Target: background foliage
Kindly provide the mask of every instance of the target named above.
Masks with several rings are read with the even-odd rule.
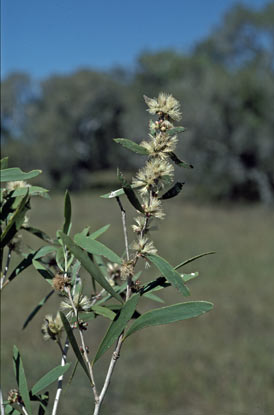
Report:
[[[9,155],[11,165],[18,165],[25,170],[40,168],[44,171],[44,186],[52,188],[86,189],[108,181],[108,173],[94,175],[95,170],[100,172],[115,169],[118,165],[122,168],[129,168],[127,152],[111,141],[115,137],[135,137],[137,143],[144,139],[143,135],[148,119],[144,114],[144,105],[140,90],[149,96],[156,96],[162,90],[173,93],[183,105],[183,124],[188,128],[184,135],[184,157],[197,167],[195,174],[187,174],[187,181],[199,196],[216,200],[244,200],[272,203],[274,199],[274,170],[273,166],[274,146],[273,134],[274,130],[273,109],[274,87],[274,39],[273,35],[274,13],[274,3],[270,2],[266,7],[256,12],[245,6],[236,6],[224,17],[223,21],[207,39],[196,46],[191,52],[184,54],[169,49],[155,53],[143,53],[139,58],[134,71],[118,68],[108,73],[84,69],[67,76],[52,76],[40,82],[31,79],[27,74],[19,73],[12,74],[2,82],[2,122],[3,152]]]

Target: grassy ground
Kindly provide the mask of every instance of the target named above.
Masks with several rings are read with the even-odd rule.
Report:
[[[174,264],[201,252],[215,250],[216,254],[190,264],[185,271],[200,271],[200,277],[191,283],[192,299],[202,299],[214,302],[215,309],[201,318],[142,331],[129,338],[122,352],[101,414],[159,415],[271,415],[274,407],[274,367],[273,358],[274,342],[273,329],[274,255],[274,213],[260,207],[226,207],[195,205],[185,202],[183,196],[166,203],[167,218],[153,237],[160,254]],[[34,271],[25,271],[5,289],[2,298],[2,382],[5,394],[15,384],[12,372],[12,345],[16,344],[21,351],[30,385],[44,373],[59,363],[60,357],[56,345],[44,342],[40,334],[40,325],[45,313],[54,312],[59,300],[57,296],[51,298],[45,308],[25,330],[21,330],[24,319],[41,298],[49,291],[48,285]],[[112,228],[100,239],[118,252],[124,251],[120,213],[115,201],[100,199],[93,195],[72,195],[74,228],[75,232],[89,224],[95,230],[108,222]],[[65,389],[59,413],[71,415],[90,413],[89,408],[91,401],[89,387],[82,370],[78,369],[70,387]],[[39,199],[33,200],[32,224],[39,226],[52,235],[62,224],[63,197],[56,195],[50,202]],[[96,319],[92,333],[87,335],[89,345],[96,347],[106,325],[100,319]],[[97,377],[101,382],[110,354],[95,367]],[[165,295],[166,302],[181,300],[178,294],[172,289],[167,289]],[[151,269],[145,278],[150,278],[158,273]]]

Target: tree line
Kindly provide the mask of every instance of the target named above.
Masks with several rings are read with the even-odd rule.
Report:
[[[142,95],[154,97],[161,91],[174,94],[182,104],[184,133],[178,146],[180,156],[197,167],[195,174],[186,170],[183,176],[193,190],[203,198],[214,200],[244,200],[274,203],[274,123],[273,110],[274,88],[274,2],[270,2],[258,11],[242,5],[235,5],[224,17],[219,27],[215,28],[208,38],[199,43],[189,53],[181,53],[171,49],[154,52],[142,53],[137,60],[134,72],[124,68],[116,68],[106,72],[84,68],[68,75],[55,75],[36,83],[27,73],[12,73],[1,82],[2,105],[1,116],[2,152],[10,158],[10,166],[17,165],[23,169],[40,168],[44,171],[44,185],[50,188],[81,190],[93,187],[95,172],[113,170],[118,166],[123,170],[138,166],[138,157],[128,160],[128,153],[119,147],[112,139],[134,137],[137,143],[144,141],[150,114],[144,115],[145,104]]]

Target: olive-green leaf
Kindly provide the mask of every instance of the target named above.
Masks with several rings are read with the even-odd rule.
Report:
[[[97,352],[93,362],[94,363],[108,350],[119,337],[125,328],[128,322],[131,318],[136,308],[139,298],[139,294],[133,294],[130,298],[123,306],[118,316],[114,320],[111,324],[102,341]]]
[[[34,395],[38,393],[57,380],[59,376],[63,375],[69,368],[70,367],[70,363],[68,363],[63,366],[60,365],[56,367],[51,370],[38,381],[34,385],[31,390],[31,393]]]
[[[160,197],[160,200],[163,200],[175,197],[176,196],[180,193],[183,187],[184,183],[180,182],[176,182],[176,184]]]
[[[166,324],[186,319],[197,317],[209,311],[213,308],[213,304],[209,302],[203,301],[192,301],[190,302],[179,303],[173,305],[152,310],[145,313],[136,319],[128,331],[125,337],[129,336],[135,332],[142,329],[146,327],[158,325]]]
[[[92,239],[96,239],[108,230],[110,226],[110,224],[108,224],[100,228],[96,231],[92,233],[89,235],[87,236]]]
[[[21,415],[21,413],[14,408],[9,404],[5,405],[5,414],[8,415]]]
[[[197,255],[186,260],[185,260],[174,267],[175,270],[179,269],[179,268],[192,262],[198,259],[208,255],[214,254],[217,252],[213,251],[208,251],[210,252],[207,252]]]
[[[100,255],[115,263],[122,264],[122,261],[120,257],[105,245],[98,241],[89,237],[80,234],[76,234],[74,238],[75,243],[82,248],[91,254]]]
[[[89,258],[88,254],[73,242],[71,238],[64,233],[60,232],[59,234],[64,243],[68,248],[73,255],[81,262],[81,264],[96,281],[108,292],[119,301],[123,302],[120,296],[114,290],[103,275],[101,271],[97,265]]]
[[[54,276],[54,275],[51,270],[44,266],[42,263],[35,259],[34,260],[33,258],[32,263],[34,267],[47,282],[52,286],[52,280]]]
[[[185,128],[183,127],[173,127],[175,128],[167,129],[166,132],[169,136],[175,135],[181,133],[185,131]]]
[[[90,375],[90,374],[86,365],[83,358],[82,353],[81,353],[74,335],[72,330],[70,324],[65,315],[61,310],[60,313],[61,319],[63,323],[63,325],[65,330],[73,350],[76,356],[84,371],[88,377],[92,385],[92,381]]]
[[[39,186],[30,186],[26,187],[20,187],[16,189],[12,192],[12,196],[15,197],[20,196],[24,196],[27,192],[28,191],[31,196],[39,195],[49,198],[48,194],[48,190]]]
[[[161,257],[157,255],[149,254],[145,255],[158,269],[165,278],[176,288],[185,296],[189,296],[189,291],[187,287],[185,286],[183,281],[180,275],[166,260]]]
[[[43,172],[40,170],[33,170],[27,173],[22,171],[21,169],[16,167],[17,168],[9,168],[1,170],[1,182],[17,181],[28,180],[41,174]]]
[[[193,168],[193,165],[192,165],[185,161],[179,159],[173,152],[169,152],[169,156],[172,161],[177,165],[181,167],[188,168]]]
[[[29,391],[25,374],[24,370],[23,363],[20,353],[17,347],[14,344],[13,351],[13,362],[14,370],[18,386],[19,391],[22,398],[27,411],[29,415],[33,414],[32,413],[31,403],[30,400]]]
[[[51,290],[39,303],[33,310],[29,315],[25,321],[23,325],[22,329],[25,329],[29,323],[43,306],[52,295],[55,291],[53,290]]]
[[[123,187],[125,193],[128,199],[135,209],[142,213],[144,213],[144,210],[142,206],[133,189],[126,179],[122,173],[118,170],[117,175],[118,173],[118,177]]]
[[[115,142],[120,144],[124,147],[136,153],[143,155],[148,155],[149,153],[147,149],[141,145],[139,145],[136,143],[128,139],[122,138],[117,138],[113,140],[115,141]]]
[[[94,314],[100,315],[106,317],[111,320],[114,320],[116,313],[115,313],[110,309],[104,306],[96,305],[95,304],[92,308],[92,310],[96,313]]]
[[[63,227],[63,232],[68,235],[71,227],[71,201],[70,196],[68,191],[67,190],[65,194],[64,209],[64,215],[65,221]]]
[[[37,228],[29,226],[23,225],[22,228],[24,230],[31,233],[40,239],[41,239],[48,243],[55,243],[55,241],[48,235],[43,231]]]
[[[3,287],[5,286],[21,273],[23,271],[32,264],[32,261],[36,254],[36,252],[28,254],[20,263],[19,263],[11,273],[6,281],[3,286]]]

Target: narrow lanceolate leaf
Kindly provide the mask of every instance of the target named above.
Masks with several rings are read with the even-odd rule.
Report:
[[[29,315],[25,321],[23,325],[22,329],[25,329],[29,323],[35,316],[38,312],[43,306],[51,296],[54,292],[54,290],[52,290],[45,296],[33,310]]]
[[[101,271],[97,265],[89,258],[88,254],[73,242],[71,238],[64,234],[65,233],[60,232],[60,236],[64,243],[70,251],[81,263],[81,264],[96,281],[108,292],[115,298],[119,301],[123,302],[120,296],[114,290],[103,275]]]
[[[193,272],[189,274],[181,274],[181,276],[184,282],[187,282],[199,276],[199,272]]]
[[[213,308],[213,304],[209,302],[203,301],[194,301],[188,302],[180,303],[165,307],[146,312],[134,321],[134,322],[126,334],[125,338],[129,336],[133,333],[146,327],[158,325],[166,324],[178,321],[192,318],[197,317],[209,311]]]
[[[96,239],[108,230],[110,226],[110,224],[107,224],[96,231],[90,234],[88,237],[92,239]]]
[[[189,296],[189,291],[187,287],[185,286],[183,281],[179,273],[164,259],[157,255],[149,254],[145,255],[158,269],[165,278],[176,288],[185,296]]]
[[[46,268],[42,263],[35,259],[34,260],[33,258],[32,263],[34,267],[47,282],[51,285],[52,285],[52,280],[54,276],[50,269]]]
[[[176,196],[180,193],[183,187],[184,183],[182,182],[178,182],[164,194],[160,197],[160,200],[163,200],[175,197]]]
[[[139,200],[130,184],[128,182],[120,171],[118,171],[118,175],[119,179],[120,180],[123,187],[124,192],[126,195],[128,199],[135,209],[142,213],[144,213],[144,210]]]
[[[118,138],[114,139],[115,142],[120,144],[124,147],[136,153],[143,155],[148,155],[149,153],[146,148],[128,139],[121,138]]]
[[[24,225],[23,227],[22,225],[22,229],[27,231],[31,233],[37,237],[43,240],[48,243],[55,243],[51,237],[49,236],[43,231],[37,228],[32,227]]]
[[[215,251],[211,251],[197,255],[182,262],[175,266],[174,269],[176,270],[183,266],[188,264],[198,259],[208,255],[215,254]]]
[[[106,258],[110,261],[115,263],[122,264],[122,261],[120,257],[105,245],[98,241],[82,235],[81,234],[77,234],[74,238],[75,243],[82,248],[91,254],[100,255]]]
[[[115,313],[110,309],[106,307],[98,305],[94,305],[92,308],[92,309],[95,313],[95,314],[103,316],[111,320],[114,320],[116,313]]]
[[[68,363],[63,366],[60,365],[51,370],[38,381],[35,384],[32,388],[31,391],[32,394],[35,395],[57,380],[59,376],[63,375],[69,368],[70,367],[70,363]]]
[[[28,180],[38,175],[43,172],[40,170],[33,170],[27,173],[22,171],[20,168],[9,168],[1,170],[1,182],[17,181],[21,181]]]
[[[72,330],[70,324],[65,315],[62,311],[60,311],[60,315],[63,323],[64,328],[66,332],[71,345],[74,352],[78,360],[84,371],[88,377],[92,385],[92,381],[87,367],[85,363],[81,352],[79,348],[76,340]]]
[[[124,195],[125,193],[123,188],[121,188],[100,196],[100,197],[105,198],[111,199],[112,198]],[[132,188],[138,188],[141,186],[131,185]]]
[[[13,348],[13,362],[15,374],[18,386],[19,392],[22,398],[27,411],[29,415],[33,414],[32,413],[31,405],[30,400],[29,391],[25,374],[24,370],[23,363],[20,353],[17,347],[15,345]]]
[[[58,248],[56,246],[48,245],[46,246],[44,246],[38,250],[35,254],[34,259],[38,259],[47,255],[53,252],[56,252]]]
[[[22,225],[27,211],[30,207],[29,206],[29,197],[28,192],[21,201],[17,208],[13,214],[6,227],[1,236],[1,248],[3,248],[15,235]]]
[[[169,155],[170,159],[177,165],[181,167],[188,168],[193,168],[193,165],[189,164],[189,163],[179,159],[173,152],[170,152]]]
[[[160,302],[160,303],[164,303],[164,300],[156,295],[149,292],[147,293],[145,293],[144,296],[145,297],[153,301]]]
[[[106,334],[101,343],[94,359],[94,363],[110,348],[119,337],[124,330],[128,322],[133,315],[136,308],[139,297],[139,294],[134,294],[124,305],[121,310],[119,315],[111,324]]]
[[[8,415],[21,415],[21,413],[14,408],[9,404],[6,404],[5,407],[5,414]]]
[[[71,227],[71,201],[70,196],[68,191],[67,190],[65,194],[64,209],[64,215],[65,221],[63,227],[63,232],[68,235]]]
[[[181,133],[185,131],[185,128],[183,127],[177,127],[173,128],[166,130],[166,133],[170,136],[171,136]]]
[[[36,252],[32,253],[31,253],[19,263],[11,273],[5,283],[5,285],[11,281],[16,277],[23,271],[32,264],[32,261],[36,254]]]

